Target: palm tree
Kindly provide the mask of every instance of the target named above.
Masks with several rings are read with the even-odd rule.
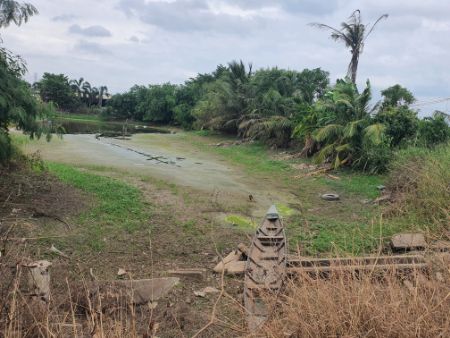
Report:
[[[331,30],[331,38],[336,41],[343,42],[350,50],[352,56],[348,67],[348,71],[347,75],[355,84],[359,59],[360,54],[362,53],[365,42],[380,20],[387,18],[388,14],[381,15],[369,29],[369,24],[363,24],[362,21],[360,10],[355,10],[349,18],[349,21],[341,23],[341,30],[335,28],[325,24],[317,23],[311,23],[311,25],[322,29]]]
[[[305,147],[309,148],[303,150],[305,154],[317,150],[316,161],[320,163],[329,162],[336,168],[342,165],[359,162],[364,145],[371,144],[376,146],[382,144],[384,137],[384,125],[380,123],[372,123],[371,114],[377,107],[369,108],[371,93],[369,81],[362,93],[358,92],[356,85],[349,81],[339,80],[333,90],[326,94],[324,98],[315,105],[314,112],[311,116],[315,116],[314,121],[305,121],[297,127],[294,133],[305,137]]]
[[[80,98],[81,100],[82,95],[84,80],[85,79],[81,77],[79,80],[73,79],[69,81],[69,83],[71,87],[76,93],[79,99]]]
[[[102,107],[103,103],[103,96],[108,94],[108,90],[107,86],[100,86],[99,91],[99,95],[98,106],[101,107]]]
[[[83,84],[82,88],[83,92],[83,98],[87,106],[91,106],[90,105],[92,98],[92,87],[89,82],[85,81]]]
[[[19,26],[24,22],[27,22],[30,17],[36,14],[38,14],[38,10],[31,4],[27,3],[20,3],[16,1],[10,0],[0,0],[0,28],[10,26],[8,25],[12,22]]]

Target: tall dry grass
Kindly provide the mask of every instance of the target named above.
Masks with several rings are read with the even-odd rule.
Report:
[[[287,281],[285,293],[279,299],[279,307],[262,331],[266,337],[365,337],[369,338],[394,337],[398,338],[425,337],[450,337],[450,276],[447,263],[445,271],[439,272],[440,281],[416,271],[403,277],[393,270],[375,276],[373,273],[360,274],[357,279],[345,272],[338,270],[327,279],[313,278],[305,273],[296,279]]]
[[[412,221],[418,225],[426,225],[427,227],[436,229],[449,228],[450,224],[450,144],[446,144],[432,149],[411,147],[401,151],[397,155],[391,166],[391,170],[389,175],[388,188],[393,194],[395,202],[392,209],[394,213]]]

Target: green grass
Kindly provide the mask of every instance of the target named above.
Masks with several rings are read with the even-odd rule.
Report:
[[[79,216],[80,232],[79,244],[87,244],[91,249],[100,250],[104,247],[106,238],[127,233],[131,233],[146,227],[147,221],[150,215],[149,206],[144,203],[141,193],[138,189],[118,180],[81,171],[68,165],[53,163],[48,163],[49,171],[57,176],[60,180],[81,190],[93,195],[95,201],[88,211]]]
[[[376,175],[369,175],[360,173],[350,172],[345,172],[343,171],[338,173],[338,177],[341,179],[335,179],[329,178],[325,176],[318,178],[319,182],[329,187],[338,193],[343,194],[357,195],[365,198],[373,199],[380,196],[380,192],[376,187],[384,184],[385,178],[384,176]]]
[[[379,218],[374,217],[372,222],[346,221],[340,221],[332,218],[328,219],[316,216],[310,215],[305,218],[300,218],[287,226],[287,234],[291,248],[296,248],[298,243],[304,254],[313,255],[328,253],[335,253],[341,255],[360,255],[375,251],[380,243],[380,239],[385,244],[392,235],[405,229],[404,225],[395,225],[384,223],[380,224]]]
[[[98,115],[77,114],[72,113],[66,114],[58,113],[56,116],[57,118],[62,119],[68,120],[87,121],[102,121]]]
[[[233,226],[243,230],[252,230],[256,229],[257,225],[256,223],[249,219],[241,216],[232,214],[225,217],[225,222],[226,222]]]
[[[248,174],[256,173],[269,174],[287,174],[291,169],[288,163],[270,158],[268,150],[266,146],[259,144],[244,144],[240,145],[236,145],[220,147],[216,147],[206,146],[214,152],[224,157],[229,161],[234,164],[242,166]]]

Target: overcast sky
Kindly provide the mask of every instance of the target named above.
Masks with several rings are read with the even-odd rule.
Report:
[[[213,71],[217,64],[241,59],[246,62],[252,62],[255,68],[275,66],[297,70],[320,67],[330,72],[332,81],[345,75],[351,53],[343,46],[331,40],[328,32],[308,26],[310,22],[321,22],[337,27],[356,9],[361,9],[364,22],[374,22],[381,14],[388,13],[390,18],[381,22],[366,43],[358,71],[358,83],[361,87],[368,78],[371,82],[377,98],[380,90],[397,83],[409,88],[420,101],[450,97],[450,0],[278,0],[68,0],[26,0],[37,7],[40,14],[21,27],[10,26],[0,32],[5,46],[24,57],[28,63],[29,73],[26,79],[33,81],[40,78],[44,72],[63,73],[72,78],[83,77],[94,85],[107,85],[111,93],[123,91],[135,84],[161,83],[166,82],[180,83],[196,74]],[[431,109],[450,110],[450,101],[431,106],[423,106],[423,113]]]

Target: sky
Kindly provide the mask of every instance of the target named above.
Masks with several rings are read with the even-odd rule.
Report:
[[[39,15],[31,18],[29,22],[19,27],[13,25],[0,31],[4,46],[23,57],[27,62],[29,71],[25,78],[31,82],[39,79],[44,72],[63,73],[70,78],[83,78],[95,86],[106,85],[111,93],[123,92],[135,84],[181,83],[199,73],[211,72],[220,64],[225,64],[235,59],[253,63],[253,69],[275,67],[297,70],[319,67],[329,72],[332,82],[345,76],[351,53],[344,46],[330,39],[329,32],[312,27],[308,23],[317,22],[339,28],[340,23],[346,20],[354,10],[360,9],[364,22],[373,23],[381,14],[389,14],[388,19],[380,22],[367,40],[359,63],[357,84],[361,89],[368,78],[373,88],[375,102],[379,97],[381,90],[398,83],[408,88],[416,97],[422,115],[427,115],[435,109],[450,112],[450,101],[421,105],[436,99],[450,97],[450,0],[193,0],[26,0],[39,9]]]

